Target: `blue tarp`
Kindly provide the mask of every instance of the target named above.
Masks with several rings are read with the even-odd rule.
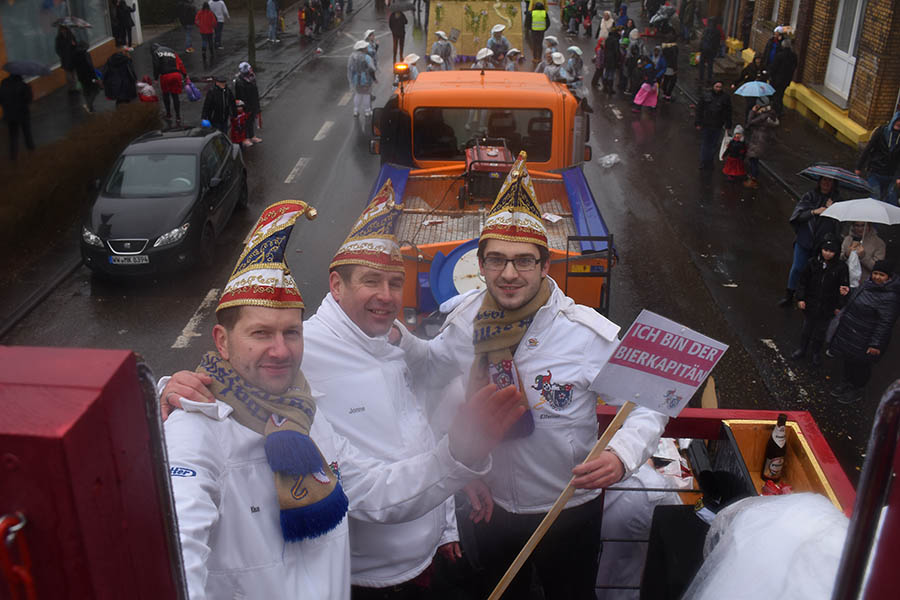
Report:
[[[581,168],[576,166],[563,171],[562,174],[577,233],[582,236],[609,236],[609,230],[598,208],[595,200]],[[594,251],[606,251],[608,244],[604,242],[581,241],[581,249],[582,253]]]

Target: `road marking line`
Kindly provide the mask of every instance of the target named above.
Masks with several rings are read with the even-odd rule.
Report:
[[[345,32],[342,33],[348,38],[354,41],[354,42],[357,41],[357,38],[350,33],[345,31]]]
[[[763,338],[759,340],[766,346],[775,352],[776,358],[784,367],[785,372],[792,383],[798,383],[798,378],[796,374],[788,365],[774,341],[775,340]],[[803,400],[809,400],[809,395],[803,387],[799,387],[799,394]]]
[[[170,347],[174,349],[187,348],[192,338],[201,337],[202,334],[197,331],[203,319],[208,311],[218,298],[219,292],[219,288],[212,288],[208,292],[176,340]]]
[[[618,108],[612,106],[611,110],[616,117],[616,118],[620,120],[624,118],[621,112]]]
[[[325,121],[320,129],[313,139],[313,141],[320,141],[326,137],[329,131],[335,123],[332,121]]]
[[[346,92],[341,98],[338,103],[338,106],[343,106],[347,105],[352,97],[352,92]]]
[[[289,184],[293,182],[303,171],[308,163],[309,159],[308,157],[300,157],[295,165],[289,174],[284,181],[285,184]]]

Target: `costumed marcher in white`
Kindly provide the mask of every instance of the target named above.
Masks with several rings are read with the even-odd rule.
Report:
[[[545,48],[549,49],[553,52],[559,52],[559,43],[557,37],[552,35],[548,35],[544,37],[543,44]]]
[[[370,116],[372,112],[371,105],[371,94],[372,86],[375,81],[376,67],[368,51],[370,45],[364,39],[354,43],[354,52],[349,56],[347,69],[348,79],[351,89],[354,93],[354,107],[353,116],[357,117],[362,108],[365,116]]]
[[[505,70],[506,66],[506,57],[511,47],[510,43],[503,33],[505,29],[505,25],[501,24],[497,24],[491,28],[492,35],[488,40],[486,45],[493,53],[493,60],[496,69]]]
[[[596,401],[603,393],[595,379],[617,346],[619,327],[590,308],[573,303],[549,276],[549,242],[522,152],[514,164],[486,220],[480,237],[478,257],[487,288],[461,296],[436,339],[425,342],[404,331],[400,342],[415,377],[426,377],[437,390],[447,387],[449,377],[462,376],[471,387],[489,379],[496,383],[517,385],[525,395],[530,409],[510,431],[510,438],[493,452],[494,465],[485,480],[495,501],[492,522],[475,526],[483,561],[496,584],[574,474],[575,494],[530,558],[548,598],[593,598],[600,542],[601,489],[624,480],[641,469],[655,448],[667,421],[665,415],[640,407],[633,411],[599,458],[580,465],[597,440]],[[607,492],[603,522],[632,519],[634,503],[623,503],[619,512],[611,501],[619,492]],[[528,598],[529,568],[527,563],[506,592],[509,598]]]
[[[535,73],[545,73],[546,69],[553,65],[553,57],[554,51],[550,48],[545,48],[544,50],[543,59],[538,64],[535,68]]]
[[[443,61],[443,70],[453,70],[453,58],[455,53],[453,46],[445,32],[441,30],[434,32],[438,39],[432,46],[431,51],[431,55],[436,55],[441,57]]]
[[[369,29],[365,31],[363,40],[367,43],[367,54],[371,57],[377,71],[377,53],[379,46],[375,38],[375,30]]]
[[[551,55],[552,63],[553,64],[546,66],[543,72],[551,82],[557,82],[568,83],[570,78],[564,67],[565,62],[565,58],[562,53],[555,52]]]
[[[492,60],[493,52],[488,48],[482,48],[477,51],[475,61],[470,68],[474,70],[493,70],[495,66]]]
[[[420,59],[419,55],[414,53],[410,53],[404,57],[403,62],[409,66],[409,79],[414,81],[417,77],[419,72],[416,65]]]
[[[396,462],[434,449],[435,441],[423,408],[413,392],[403,351],[387,341],[401,306],[405,266],[393,232],[400,214],[390,178],[374,196],[329,266],[330,291],[314,315],[304,325],[305,369],[312,387],[325,396],[317,405],[338,433],[348,438],[359,450],[379,460]],[[402,524],[380,524],[349,518],[351,550],[351,579],[355,598],[368,598],[377,590],[379,598],[427,594],[432,573],[432,562],[437,552],[454,561],[460,554],[453,498],[426,514]]]
[[[507,71],[517,71],[517,64],[519,59],[521,55],[521,51],[516,48],[512,48],[506,53],[507,59],[507,63],[505,69]]]
[[[577,92],[582,86],[583,74],[583,61],[582,57],[583,51],[577,46],[570,46],[567,50],[569,57],[565,64],[565,69],[567,74],[570,79],[573,90]]]
[[[303,353],[302,299],[283,257],[294,224],[301,215],[311,216],[307,203],[288,199],[266,208],[258,221],[219,302],[213,334],[216,350],[205,355],[195,373],[183,371],[161,382],[160,406],[165,418],[174,395],[183,409],[171,413],[165,423],[166,442],[189,596],[193,599],[227,597],[345,599],[350,598],[348,525],[345,517],[348,507],[356,520],[403,523],[430,513],[470,478],[489,469],[488,453],[507,426],[522,416],[518,395],[482,389],[467,402],[449,436],[424,453],[390,464],[381,463],[355,448],[333,430],[324,415],[316,413],[318,399],[299,368]],[[475,401],[507,413],[491,425],[492,412],[478,409]],[[482,430],[472,436],[470,427]]]
[[[440,71],[444,70],[444,62],[442,57],[436,54],[432,54],[427,57],[427,61],[426,72],[436,71]]]

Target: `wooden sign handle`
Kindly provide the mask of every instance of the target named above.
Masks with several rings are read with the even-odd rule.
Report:
[[[575,489],[572,484],[573,477],[517,556],[489,597],[489,600],[498,600],[514,578],[563,509],[574,493]],[[627,417],[636,406],[633,402],[628,401],[620,407],[617,413],[586,458],[584,462],[593,460],[606,449],[613,436],[621,427]]]

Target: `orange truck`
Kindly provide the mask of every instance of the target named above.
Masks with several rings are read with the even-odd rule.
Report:
[[[483,286],[475,254],[483,222],[515,157],[524,149],[549,239],[551,255],[550,274],[575,301],[606,313],[609,307],[610,273],[615,262],[614,242],[581,169],[584,162],[590,160],[589,119],[585,104],[574,96],[564,84],[550,82],[543,74],[505,71],[462,70],[423,72],[414,80],[406,80],[404,65],[397,65],[398,87],[392,98],[373,113],[371,151],[381,156],[382,167],[371,196],[390,178],[402,213],[395,230],[406,262],[403,320],[412,329],[434,330],[427,316],[454,295]]]

